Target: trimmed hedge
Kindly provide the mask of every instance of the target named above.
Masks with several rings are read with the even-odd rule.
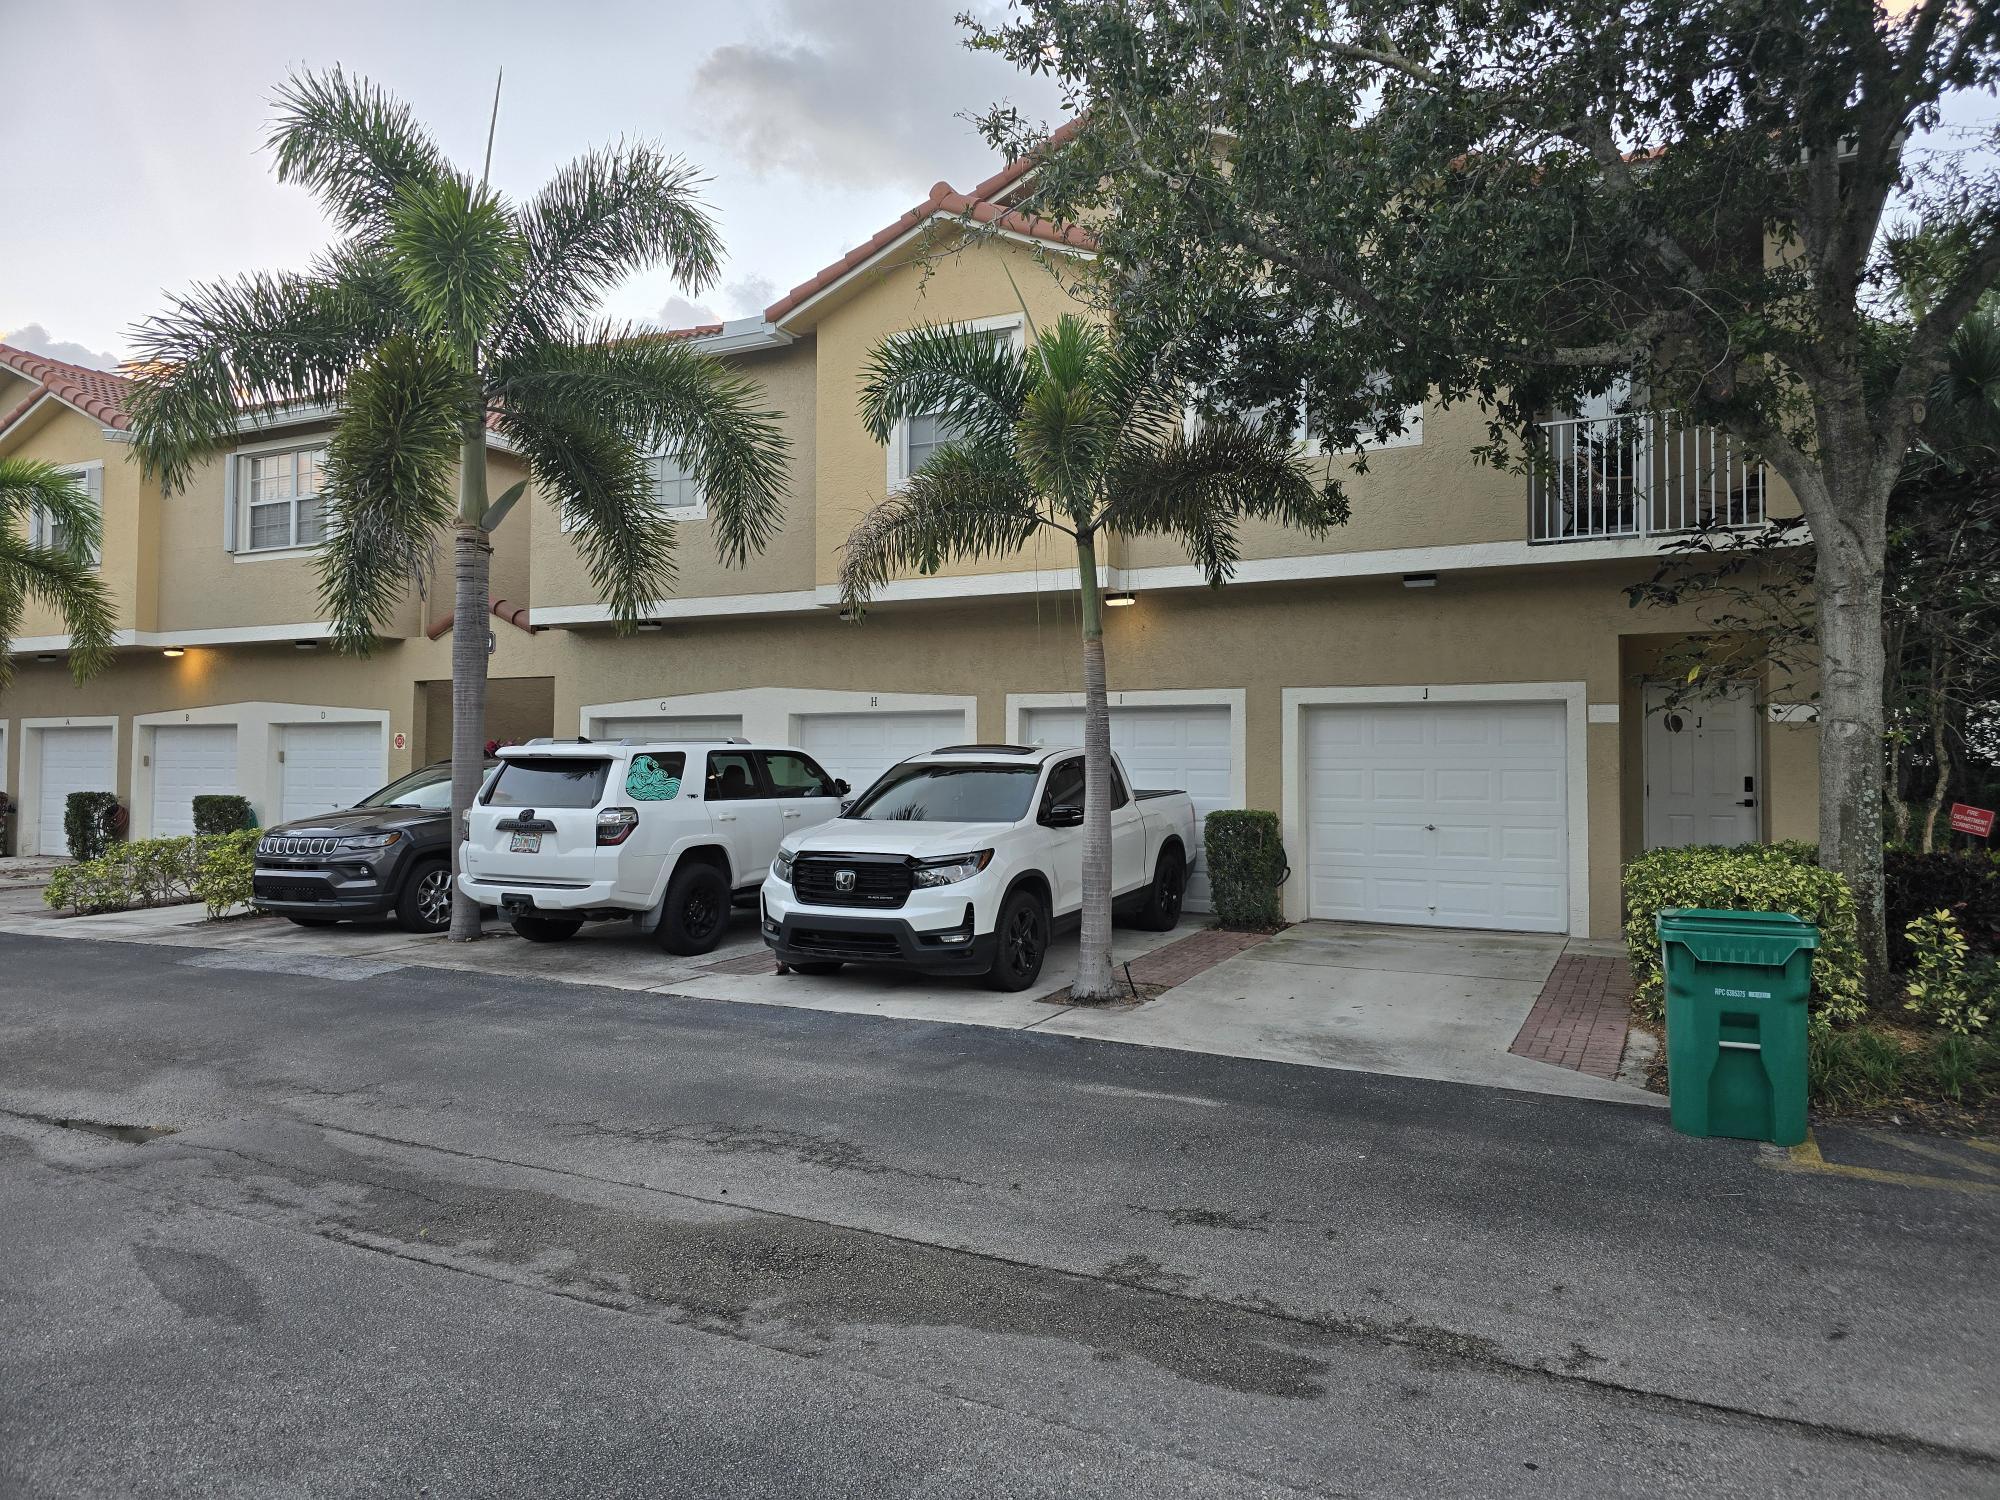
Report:
[[[251,899],[255,854],[260,832],[252,827],[198,839],[193,895],[204,903],[209,920],[218,919],[235,907],[246,906]]]
[[[257,830],[243,830],[214,836],[165,838],[118,844],[97,858],[75,862],[54,870],[42,894],[46,905],[78,914],[100,913],[202,900],[211,920],[250,900]]]
[[[236,794],[201,794],[192,798],[193,827],[197,835],[222,835],[255,827],[254,813],[248,799]]]
[[[1972,949],[1987,953],[2000,952],[2000,857],[1990,852],[1939,852],[1928,854],[1893,849],[1884,857],[1885,899],[1891,966],[1899,972],[1908,968],[1912,957],[1906,932],[1911,922],[1940,910],[1950,911]]]
[[[1290,871],[1283,849],[1277,814],[1263,810],[1234,809],[1211,812],[1205,820],[1204,846],[1215,914],[1222,928],[1267,932],[1283,925],[1279,892]]]
[[[1797,842],[1784,844],[1654,849],[1631,861],[1624,869],[1625,937],[1635,979],[1635,1010],[1658,1019],[1663,1005],[1662,971],[1655,919],[1661,909],[1679,907],[1788,912],[1818,926],[1821,942],[1813,957],[1813,1016],[1836,1022],[1857,1020],[1865,1011],[1866,995],[1855,902],[1843,877],[1817,866],[1815,847]]]
[[[68,853],[76,860],[91,860],[103,855],[115,841],[121,828],[122,817],[115,793],[107,791],[80,791],[67,794],[64,823]]]

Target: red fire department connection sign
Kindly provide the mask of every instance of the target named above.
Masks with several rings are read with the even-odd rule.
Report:
[[[1994,810],[1977,808],[1963,804],[1952,804],[1950,811],[1950,826],[1953,830],[1982,838],[1989,837],[1994,827],[1995,815]]]

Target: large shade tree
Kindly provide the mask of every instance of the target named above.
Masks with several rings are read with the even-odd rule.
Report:
[[[279,180],[312,189],[342,236],[307,272],[254,274],[195,288],[138,330],[133,432],[140,458],[170,491],[186,484],[199,463],[231,441],[245,409],[329,406],[334,424],[325,472],[326,532],[318,567],[322,599],[341,649],[367,651],[404,598],[431,574],[438,543],[449,536],[454,586],[452,800],[455,817],[469,807],[480,780],[484,744],[489,538],[521,491],[489,494],[488,443],[497,436],[522,458],[534,483],[568,515],[589,574],[624,629],[673,586],[674,527],[654,503],[651,455],[675,452],[700,482],[720,556],[736,564],[764,545],[781,521],[786,442],[754,386],[683,343],[596,320],[600,296],[635,271],[661,265],[692,290],[716,277],[721,249],[691,166],[640,143],[582,155],[521,204],[450,163],[401,102],[339,71],[297,76],[281,89],[271,143]],[[452,937],[477,936],[477,909],[461,895],[454,902]]]
[[[69,471],[38,460],[0,456],[0,689],[12,679],[12,648],[30,601],[55,613],[70,638],[68,660],[74,679],[80,683],[110,663],[116,628],[116,607],[94,561],[100,542],[100,516],[83,483]]]
[[[1072,992],[1080,999],[1110,999],[1116,994],[1112,963],[1111,751],[1099,568],[1109,536],[1163,535],[1179,540],[1213,586],[1227,582],[1238,556],[1240,526],[1247,520],[1273,521],[1318,535],[1347,518],[1344,501],[1315,478],[1287,426],[1230,419],[1183,421],[1187,393],[1175,375],[1170,346],[1157,340],[1122,339],[1103,326],[1069,313],[1017,343],[933,325],[896,335],[875,348],[864,374],[861,416],[877,441],[889,442],[901,421],[931,413],[954,435],[851,531],[841,555],[841,581],[845,602],[858,614],[878,588],[902,571],[932,573],[949,562],[1010,556],[1043,534],[1073,545],[1078,569],[1084,689],[1085,804],[1079,973]]]
[[[1991,89],[2000,73],[2000,10],[1984,0],[1928,0],[1892,8],[1855,0],[1595,0],[1579,5],[1451,0],[1435,5],[1309,0],[1026,0],[999,26],[973,28],[973,42],[1061,80],[1082,121],[1037,170],[1028,210],[1090,224],[1117,270],[1112,303],[1127,325],[1195,324],[1190,351],[1247,404],[1312,400],[1316,423],[1338,441],[1375,425],[1381,399],[1476,399],[1492,414],[1496,455],[1536,416],[1569,409],[1625,376],[1688,421],[1719,426],[1770,462],[1801,500],[1819,553],[1821,859],[1853,882],[1875,975],[1882,975],[1883,670],[1882,583],[1889,497],[1956,328],[2000,273],[2000,175],[1970,141],[1940,133],[1908,152],[1948,104]],[[1920,218],[1945,248],[1933,296],[1884,386],[1864,382],[1865,306],[1891,278],[1885,228],[1899,211]],[[1034,124],[998,108],[984,123],[1015,153],[1050,144]]]

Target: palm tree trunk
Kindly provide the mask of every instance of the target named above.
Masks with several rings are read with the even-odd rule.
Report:
[[[1112,919],[1111,760],[1102,613],[1094,535],[1086,531],[1076,536],[1082,607],[1085,700],[1084,723],[1085,777],[1085,808],[1081,922],[1077,977],[1071,989],[1074,999],[1109,1000],[1118,997],[1112,965]]]
[[[454,876],[466,817],[482,780],[485,739],[485,710],[488,662],[490,544],[481,526],[487,503],[487,458],[484,426],[468,431],[461,448],[459,517],[454,533],[454,618],[452,652],[452,839]],[[480,936],[479,906],[454,888],[450,939],[467,942]]]

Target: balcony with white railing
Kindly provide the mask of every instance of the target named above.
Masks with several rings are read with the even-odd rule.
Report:
[[[1686,423],[1673,412],[1640,410],[1607,415],[1575,416],[1537,422],[1531,432],[1529,541],[1540,544],[1685,533],[1714,525],[1741,527],[1762,525],[1766,517],[1767,485],[1765,465],[1746,454],[1740,440],[1717,428]]]

